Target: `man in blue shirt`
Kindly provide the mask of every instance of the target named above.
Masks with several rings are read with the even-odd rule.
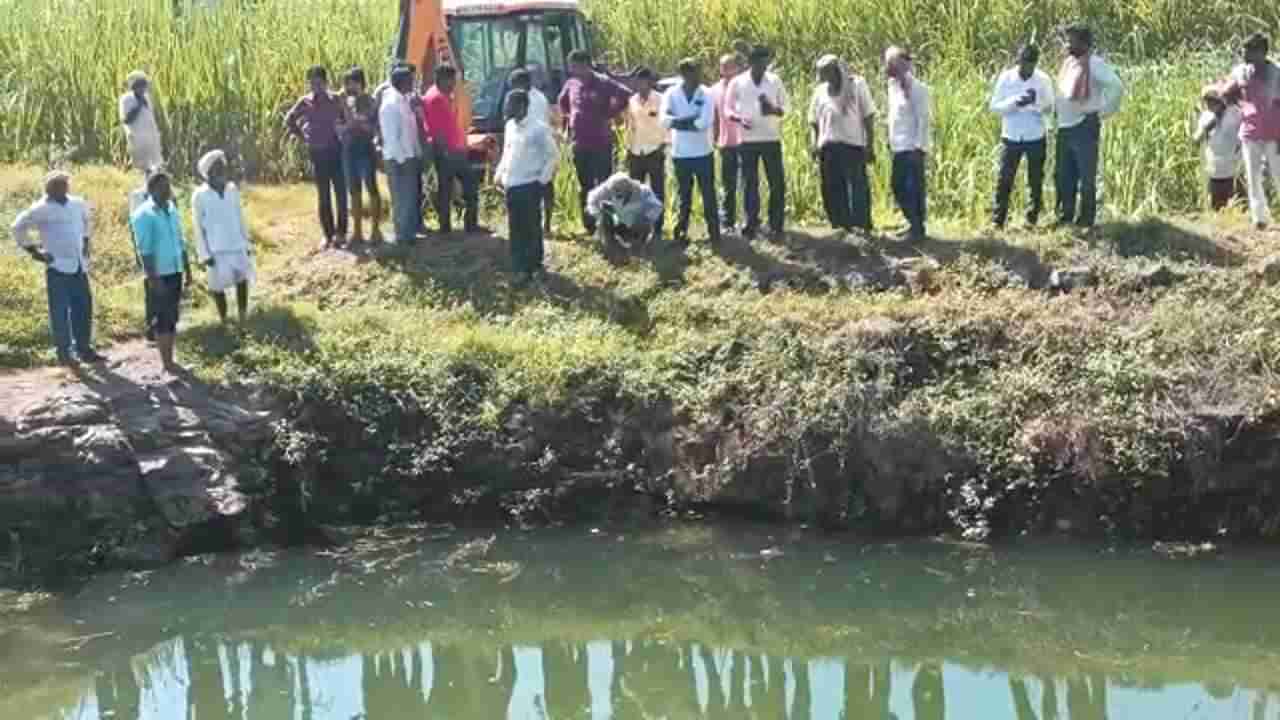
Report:
[[[173,359],[175,338],[184,283],[184,273],[190,275],[190,266],[184,243],[178,211],[173,201],[170,179],[166,171],[160,168],[154,168],[148,173],[147,186],[149,197],[132,215],[131,224],[138,253],[148,280],[148,289],[152,298],[152,318],[157,344],[164,369],[171,373],[180,370]]]

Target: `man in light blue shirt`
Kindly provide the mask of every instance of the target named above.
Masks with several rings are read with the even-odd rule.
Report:
[[[713,148],[708,130],[713,123],[714,103],[701,82],[701,71],[695,60],[685,59],[678,65],[683,83],[667,90],[662,100],[660,116],[662,125],[671,131],[671,153],[677,179],[679,204],[678,218],[673,241],[679,245],[687,245],[692,202],[693,184],[696,178],[702,200],[705,221],[710,241],[713,245],[720,242],[720,224],[718,220],[718,206],[714,184],[714,169]]]
[[[169,175],[163,169],[154,168],[148,173],[147,188],[150,197],[132,215],[131,224],[138,253],[148,280],[148,290],[152,295],[152,319],[158,348],[164,369],[172,373],[180,370],[173,360],[175,339],[184,284],[184,274],[190,274],[189,259],[185,248],[178,210],[172,199],[172,192]]]

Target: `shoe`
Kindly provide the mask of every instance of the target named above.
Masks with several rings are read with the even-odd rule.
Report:
[[[70,368],[77,367],[79,364],[75,358],[67,355],[58,355],[56,362],[59,366]]]
[[[1268,224],[1264,222],[1258,222],[1253,225],[1256,231],[1262,232],[1268,230]]]
[[[747,226],[742,229],[741,235],[745,240],[749,241],[753,240],[757,237],[759,230],[758,228]]]
[[[92,364],[106,363],[107,359],[106,357],[94,351],[91,350],[79,353],[79,358],[81,362]]]
[[[323,252],[329,249],[333,246],[333,240],[330,238],[326,238],[320,242],[318,246],[318,250]]]

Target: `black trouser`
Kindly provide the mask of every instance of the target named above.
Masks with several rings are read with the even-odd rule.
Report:
[[[1092,227],[1096,219],[1097,209],[1097,178],[1101,124],[1096,114],[1090,114],[1079,125],[1058,130],[1056,152],[1056,182],[1058,219],[1061,224],[1074,223],[1082,227]],[[1077,193],[1080,200],[1077,216]]]
[[[1025,155],[1027,159],[1027,179],[1030,199],[1026,217],[1028,225],[1035,225],[1042,210],[1043,181],[1046,156],[1046,142],[1043,138],[1035,141],[1021,142],[1003,139],[998,180],[993,207],[992,223],[998,227],[1003,227],[1007,220],[1010,198],[1020,162]]]
[[[709,240],[714,244],[720,240],[720,233],[715,185],[714,156],[709,154],[702,157],[673,159],[673,163],[677,180],[679,209],[675,235],[677,241],[687,241],[693,198],[693,182],[697,181],[703,206],[703,216],[707,227]]]
[[[613,173],[613,157],[612,148],[600,149],[584,149],[574,148],[573,156],[579,187],[580,210],[584,219],[584,227],[588,233],[594,233],[596,228],[596,220],[586,212],[587,197],[591,190],[603,183]]]
[[[927,211],[926,154],[919,150],[894,153],[892,159],[892,175],[891,182],[896,202],[908,221],[913,232],[924,234],[926,225]]]
[[[435,153],[435,166],[438,184],[436,202],[436,209],[442,232],[447,233],[452,231],[452,196],[454,179],[458,180],[462,186],[464,205],[464,228],[469,231],[478,226],[478,182],[465,153],[451,151]]]
[[[342,163],[341,146],[336,144],[325,148],[311,148],[310,155],[312,161],[314,180],[318,196],[318,214],[320,223],[326,239],[331,240],[340,235],[346,236],[348,229],[348,195]],[[334,221],[333,200],[336,195],[337,203],[337,222]]]
[[[838,229],[860,228],[867,231],[871,231],[871,193],[867,172],[866,151],[864,147],[843,143],[828,143],[820,149],[820,171],[822,179],[822,195],[826,213],[832,226]]]
[[[648,184],[664,207],[663,213],[654,224],[654,230],[655,234],[661,234],[664,226],[665,210],[666,155],[662,148],[646,155],[627,154],[627,171],[630,177],[634,180]]]
[[[154,315],[152,317],[152,330],[157,335],[172,335],[176,333],[176,329],[180,319],[180,308],[183,291],[184,277],[183,273],[179,272],[149,279],[149,290],[153,296]]]
[[[508,213],[508,231],[513,270],[518,273],[530,273],[542,269],[544,251],[543,246],[542,206],[545,198],[545,185],[535,182],[506,189],[506,202]]]
[[[749,234],[759,229],[760,223],[759,165],[763,162],[770,191],[768,213],[770,229],[776,233],[784,230],[786,193],[785,176],[781,141],[776,142],[744,143],[739,148],[742,166],[742,173],[744,185],[744,203],[746,230]]]
[[[720,218],[722,228],[732,231],[737,221],[737,211],[738,207],[737,198],[741,170],[740,149],[736,147],[726,147],[720,149],[720,180],[723,190],[722,194]]]

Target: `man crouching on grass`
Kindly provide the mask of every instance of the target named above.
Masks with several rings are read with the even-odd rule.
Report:
[[[619,244],[632,248],[643,244],[651,235],[656,223],[664,211],[664,205],[649,186],[633,179],[624,173],[616,173],[588,193],[586,211],[593,223],[598,223],[599,232],[606,247],[614,247]]]
[[[222,324],[227,323],[228,311],[226,290],[233,286],[236,290],[238,318],[241,325],[245,322],[248,306],[249,286],[254,277],[251,243],[244,219],[240,195],[237,186],[227,181],[227,164],[225,154],[220,150],[213,150],[202,157],[198,164],[198,172],[206,181],[194,194],[192,201],[192,224],[199,261],[208,269],[208,284]]]
[[[173,202],[169,175],[162,168],[154,168],[148,173],[147,188],[150,198],[130,217],[138,253],[148,279],[148,288],[152,295],[156,341],[164,370],[172,374],[182,370],[174,361],[174,348],[185,275],[190,277],[190,265],[185,248],[177,209]]]

